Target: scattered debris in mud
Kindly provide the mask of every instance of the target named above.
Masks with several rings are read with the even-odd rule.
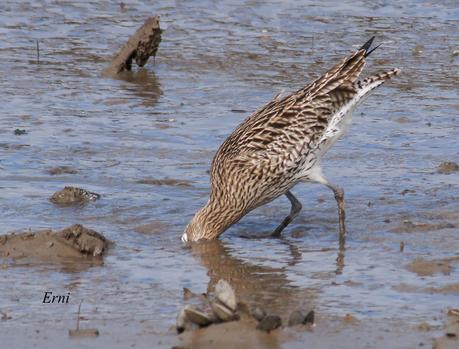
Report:
[[[292,312],[289,318],[288,325],[289,327],[300,325],[309,325],[314,326],[315,314],[314,310],[307,312],[303,310],[294,310],[296,311]]]
[[[14,130],[14,134],[17,135],[22,135],[27,134],[27,131],[24,129],[18,129],[18,128]]]
[[[95,231],[86,228],[78,224],[76,224],[62,230],[55,232],[48,230],[34,232],[18,233],[13,233],[0,236],[0,257],[11,259],[30,258],[34,258],[46,261],[51,261],[55,262],[78,259],[101,259],[108,247],[108,240],[103,236]]]
[[[47,172],[51,175],[68,174],[75,174],[78,172],[75,168],[68,166],[56,166],[58,167],[49,168]]]
[[[137,181],[137,183],[142,184],[154,185],[163,186],[171,186],[188,187],[192,187],[192,181],[185,180],[171,179],[166,178],[164,179],[159,179],[148,178]]]
[[[216,285],[213,299],[209,299],[208,294],[195,294],[188,289],[184,289],[184,298],[187,300],[196,299],[200,302],[200,306],[191,305],[189,304],[182,308],[178,314],[176,322],[176,329],[179,334],[186,331],[191,331],[210,326],[212,324],[220,324],[237,321],[252,329],[263,331],[268,333],[281,327],[282,325],[282,320],[278,315],[268,314],[259,307],[255,307],[250,311],[246,303],[237,300],[233,289],[226,280],[220,279]],[[306,326],[310,327],[314,326],[314,319],[315,315],[313,310],[307,312],[300,310],[296,310],[290,315],[288,326]]]
[[[62,189],[56,192],[50,197],[50,201],[56,204],[61,205],[83,204],[92,201],[94,201],[100,198],[101,195],[76,187],[67,186]]]
[[[437,171],[438,173],[443,174],[450,174],[459,171],[459,166],[457,163],[448,161],[449,162],[443,162],[438,166]]]
[[[202,302],[202,307],[206,309],[202,310],[195,306],[191,305],[186,305],[179,313],[177,317],[176,327],[179,334],[187,330],[191,330],[197,327],[205,327],[213,323],[232,321],[240,318],[237,312],[237,304],[236,297],[232,288],[225,280],[219,280],[215,288],[215,298],[209,302],[206,296],[206,302]]]
[[[132,60],[134,60],[139,67],[143,67],[151,56],[155,57],[161,38],[162,31],[159,24],[159,16],[158,16],[148,18],[140,28],[130,38],[115,57],[110,66],[103,71],[103,76],[113,76],[123,71],[130,71],[132,66]]]

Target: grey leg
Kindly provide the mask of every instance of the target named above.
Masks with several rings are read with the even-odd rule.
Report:
[[[301,210],[302,209],[302,205],[290,191],[287,191],[285,194],[291,203],[291,210],[289,214],[283,221],[271,234],[272,237],[280,237],[282,231],[298,214]]]
[[[330,183],[327,179],[323,176],[321,168],[318,162],[312,170],[305,182],[309,181],[316,182],[320,183],[325,185],[333,191],[338,206],[339,222],[339,242],[340,250],[344,250],[345,242],[345,237],[346,233],[345,228],[345,212],[344,193],[343,189]]]
[[[344,193],[343,189],[339,187],[334,185],[327,181],[325,185],[333,191],[338,206],[339,222],[339,236],[340,246],[344,244],[346,231],[345,230],[345,210]]]

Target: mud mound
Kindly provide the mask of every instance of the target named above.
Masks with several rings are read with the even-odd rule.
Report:
[[[75,224],[60,231],[54,232],[50,230],[44,230],[35,232],[19,233],[13,233],[0,236],[0,257],[12,259],[27,258],[34,258],[46,261],[62,261],[79,259],[80,260],[89,260],[87,259],[101,260],[108,246],[108,240],[103,236],[95,231],[86,228],[79,224]]]
[[[94,201],[100,198],[100,195],[77,187],[66,186],[65,188],[56,192],[50,197],[50,201],[56,204],[61,205],[65,205],[84,204],[91,201]]]

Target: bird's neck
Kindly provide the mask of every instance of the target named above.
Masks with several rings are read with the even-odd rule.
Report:
[[[226,200],[217,199],[211,196],[208,202],[201,210],[197,212],[193,220],[197,227],[193,240],[206,239],[212,239],[216,238],[232,225],[238,221],[243,215],[242,209],[233,208]]]

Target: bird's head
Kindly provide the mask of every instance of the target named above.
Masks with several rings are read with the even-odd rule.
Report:
[[[182,242],[192,242],[200,240],[208,240],[217,238],[221,234],[229,227],[237,221],[241,216],[240,211],[235,210],[216,200],[210,200],[207,204],[197,212],[188,224],[181,238]]]
[[[202,216],[200,215],[200,211],[198,211],[186,227],[181,239],[184,242],[190,242],[197,241],[204,238],[207,235],[204,226],[203,228]]]

